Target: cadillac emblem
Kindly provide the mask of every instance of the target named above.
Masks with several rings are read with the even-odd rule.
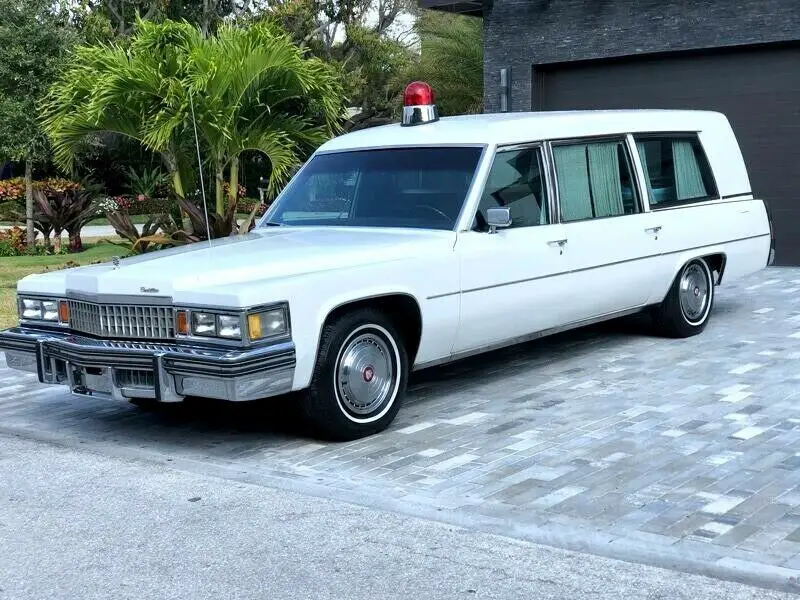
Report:
[[[114,269],[118,269],[119,268],[120,258],[119,256],[113,256],[112,259],[113,267]]]

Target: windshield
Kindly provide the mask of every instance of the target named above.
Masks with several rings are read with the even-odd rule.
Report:
[[[276,201],[276,205],[265,220],[270,224],[424,228],[449,230],[454,228],[482,153],[481,147],[427,147],[423,148],[397,148],[351,151],[317,155],[301,170]]]

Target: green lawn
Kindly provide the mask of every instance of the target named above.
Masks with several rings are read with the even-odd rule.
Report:
[[[97,261],[107,261],[116,255],[123,256],[126,252],[125,248],[106,242],[99,242],[84,243],[84,251],[79,253],[63,255],[6,257],[0,258],[0,330],[17,324],[16,297],[16,284],[19,279],[30,274],[52,270],[72,262],[82,265]]]

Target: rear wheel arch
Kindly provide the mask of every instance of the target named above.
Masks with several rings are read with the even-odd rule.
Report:
[[[714,278],[715,285],[721,284],[727,260],[727,255],[723,252],[716,252],[718,253],[708,254],[701,257],[708,265]]]

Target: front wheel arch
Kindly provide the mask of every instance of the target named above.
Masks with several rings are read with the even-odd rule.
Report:
[[[314,355],[318,355],[322,334],[326,326],[346,313],[363,309],[373,309],[384,313],[391,320],[402,336],[406,349],[410,365],[414,364],[422,336],[423,320],[420,304],[414,295],[404,292],[389,292],[353,299],[341,302],[329,308],[325,317],[321,321],[314,351]]]

